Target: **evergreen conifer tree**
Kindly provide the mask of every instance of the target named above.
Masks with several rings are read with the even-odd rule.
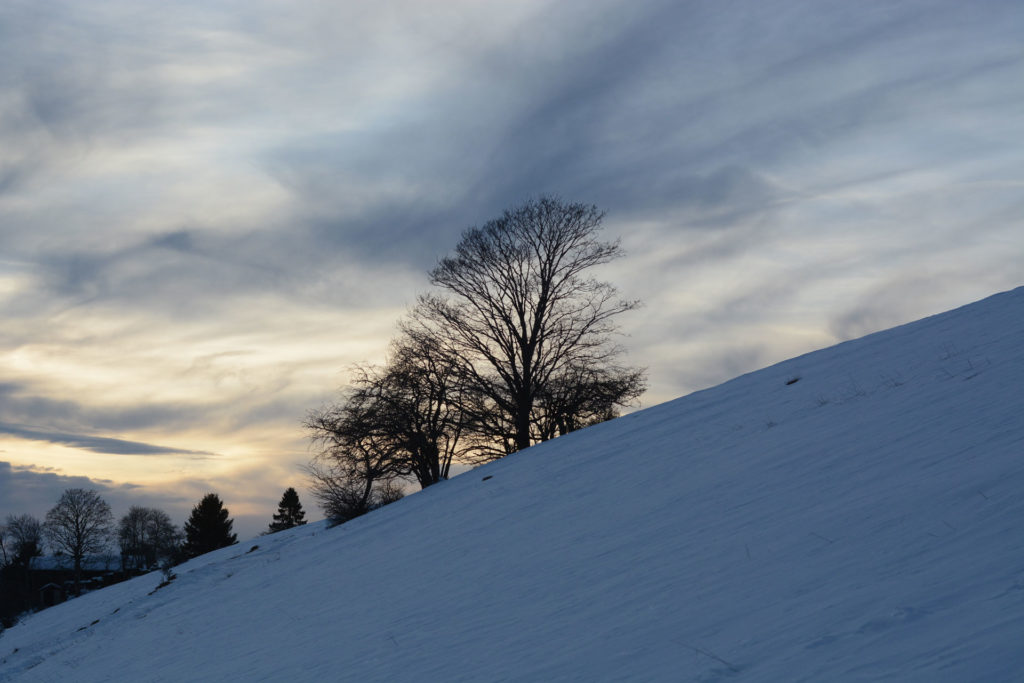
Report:
[[[220,548],[235,544],[237,540],[236,534],[232,533],[233,520],[229,518],[229,513],[216,493],[208,493],[193,509],[189,518],[184,527],[186,540],[182,550],[185,557],[191,558]]]
[[[305,515],[297,493],[294,488],[290,487],[283,493],[282,498],[279,504],[278,512],[273,515],[273,521],[269,526],[269,533],[272,533],[283,530],[306,524]]]

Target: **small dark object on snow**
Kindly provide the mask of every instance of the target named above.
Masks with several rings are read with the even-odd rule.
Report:
[[[800,380],[801,378],[799,376],[789,379],[784,383],[788,386],[794,384]]]
[[[482,481],[486,481],[492,478],[493,476],[494,475],[489,475],[482,478]]]

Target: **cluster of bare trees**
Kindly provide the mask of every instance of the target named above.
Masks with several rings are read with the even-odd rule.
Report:
[[[55,506],[49,510],[43,522],[30,515],[9,515],[0,527],[0,626],[9,626],[17,614],[36,605],[36,592],[40,587],[35,580],[33,559],[42,555],[44,542],[57,554],[63,554],[71,558],[73,565],[73,592],[77,595],[80,591],[83,563],[85,557],[105,551],[110,536],[112,518],[109,506],[95,491],[74,488],[64,491]]]
[[[424,488],[446,478],[453,462],[482,463],[617,415],[619,409],[635,401],[645,388],[644,371],[619,364],[622,349],[613,342],[616,316],[635,308],[639,302],[620,299],[613,285],[593,278],[592,270],[621,256],[620,244],[597,238],[603,215],[596,207],[544,197],[505,211],[501,217],[465,231],[453,254],[441,260],[429,275],[437,291],[421,295],[413,311],[401,322],[384,366],[357,367],[354,380],[339,402],[311,413],[304,424],[319,449],[309,468],[313,491],[329,517],[341,522],[398,497],[396,482],[412,478]]]
[[[123,566],[126,571],[139,571],[175,561],[178,557],[183,536],[165,512],[159,509],[133,505],[119,521],[116,533]]]
[[[232,530],[233,521],[217,494],[209,492],[196,506],[181,530],[162,509],[134,505],[115,523],[110,507],[97,491],[71,487],[64,491],[42,521],[29,514],[9,515],[0,525],[0,630],[14,623],[18,614],[40,606],[39,590],[44,582],[66,580],[65,570],[59,566],[40,569],[34,559],[43,555],[44,545],[56,555],[71,559],[70,593],[80,594],[83,575],[95,570],[99,558],[107,570],[114,569],[116,555],[109,554],[110,550],[120,550],[120,575],[107,575],[104,580],[119,580],[160,566],[167,573],[175,565],[187,559],[238,542]],[[305,513],[295,489],[289,487],[284,493],[269,528],[270,534],[306,524]]]
[[[72,487],[64,491],[56,503],[46,514],[45,522],[28,515],[10,515],[0,530],[0,550],[2,554],[2,564],[26,570],[30,570],[32,559],[42,555],[44,541],[57,554],[66,556],[72,561],[75,593],[79,592],[84,563],[89,557],[104,554],[115,540],[121,554],[122,572],[129,573],[154,567],[159,561],[174,558],[182,537],[166,513],[159,509],[134,506],[115,524],[109,505],[96,491]]]

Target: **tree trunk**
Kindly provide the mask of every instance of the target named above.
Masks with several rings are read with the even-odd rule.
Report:
[[[531,446],[531,432],[530,415],[532,407],[532,401],[526,398],[522,398],[518,401],[517,412],[515,419],[515,426],[516,432],[515,437],[516,451],[522,450]]]
[[[364,514],[370,511],[370,501],[374,480],[372,477],[367,477],[365,481],[363,494],[357,516]]]
[[[441,480],[440,465],[440,459],[439,450],[436,444],[427,443],[424,449],[427,454],[430,478],[430,484],[436,483]]]
[[[74,558],[74,592],[76,596],[80,596],[80,583],[82,568],[82,558],[81,554],[75,554],[73,560]]]

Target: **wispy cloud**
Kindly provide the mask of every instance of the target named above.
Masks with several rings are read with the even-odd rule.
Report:
[[[209,452],[166,447],[115,438],[47,431],[16,425],[0,423],[0,433],[16,436],[24,439],[42,441],[69,446],[97,453],[127,455],[162,455],[171,454],[197,458],[213,457],[217,454]]]

